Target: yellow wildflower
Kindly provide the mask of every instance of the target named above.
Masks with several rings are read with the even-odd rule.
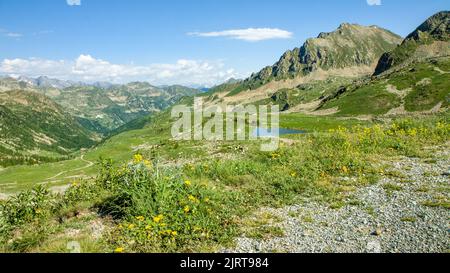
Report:
[[[135,218],[139,221],[144,221],[145,220],[144,216],[138,216]]]
[[[200,201],[195,197],[193,195],[189,195],[188,199],[192,202],[196,203]]]
[[[187,180],[183,183],[187,186],[191,186],[191,184],[192,184],[190,180]]]
[[[297,175],[297,173],[296,172],[292,172],[291,175],[292,177],[296,177]]]
[[[183,210],[184,210],[185,213],[188,213],[190,211],[190,207],[187,205],[186,205]]]
[[[344,167],[343,165],[342,170],[344,173],[348,173],[348,169],[345,165]]]
[[[153,221],[156,223],[158,223],[162,221],[163,217],[164,216],[160,214],[160,215],[153,217]]]
[[[153,166],[152,167],[152,162],[149,160],[144,160],[144,165],[148,168],[152,168]]]
[[[129,224],[128,227],[130,229],[134,229],[135,225],[133,224]]]
[[[141,154],[138,154],[134,155],[134,161],[135,163],[139,163],[143,161],[143,156]]]
[[[417,129],[413,128],[414,129],[408,129],[407,134],[408,132],[408,135],[412,136],[416,136],[417,134]]]
[[[172,231],[172,236],[177,236],[177,231]]]
[[[124,252],[124,248],[120,247],[117,248],[113,251],[116,253],[123,253]]]

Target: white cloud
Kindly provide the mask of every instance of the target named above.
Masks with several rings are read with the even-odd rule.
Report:
[[[373,5],[380,6],[382,4],[381,1],[382,0],[367,0],[367,4],[371,6],[375,6]]]
[[[253,42],[272,39],[287,39],[292,37],[293,33],[288,31],[275,28],[249,28],[245,29],[238,29],[221,31],[211,32],[192,32],[187,34],[192,36],[207,37],[229,37],[229,38],[241,40]]]
[[[69,72],[68,68],[65,61],[56,61],[46,60],[34,58],[26,59],[6,59],[1,62],[0,67],[0,73],[8,74],[21,75],[31,75],[35,76],[39,74],[40,75],[53,75],[57,74],[61,75]]]
[[[54,31],[52,30],[43,30],[41,31],[35,32],[34,31],[33,36],[37,36],[46,35],[54,33]]]
[[[18,38],[23,37],[23,34],[14,32],[11,32],[6,29],[2,28],[0,28],[0,35],[11,38]]]
[[[15,33],[11,32],[9,33],[7,33],[6,36],[12,38],[19,38],[23,36],[23,35],[19,33]]]
[[[21,75],[33,77],[37,77],[43,75],[54,78],[89,82],[102,81],[107,81],[115,83],[124,83],[132,81],[147,81],[155,85],[178,84],[193,86],[211,86],[225,81],[233,77],[237,78],[245,76],[238,73],[233,69],[227,68],[222,61],[210,61],[188,60],[183,59],[171,64],[153,64],[142,66],[127,64],[114,64],[104,60],[94,58],[90,55],[85,55],[81,54],[77,59],[71,61],[63,60],[56,61],[35,58],[25,59],[5,59],[0,64],[0,73],[10,75]]]
[[[68,5],[73,6],[80,6],[81,4],[81,0],[66,0]]]

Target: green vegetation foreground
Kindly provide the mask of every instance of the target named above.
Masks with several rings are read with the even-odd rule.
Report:
[[[345,205],[353,204],[352,193],[357,189],[377,182],[380,175],[386,171],[383,160],[390,157],[401,156],[416,157],[433,160],[434,151],[423,147],[438,147],[448,149],[450,130],[447,113],[441,115],[381,122],[366,126],[356,124],[348,127],[335,126],[328,130],[284,139],[279,150],[272,153],[259,152],[259,142],[174,142],[160,139],[160,144],[137,151],[126,163],[102,159],[99,173],[95,179],[75,182],[62,194],[55,194],[40,186],[21,193],[2,203],[0,210],[0,250],[7,252],[68,252],[68,243],[76,241],[84,252],[171,252],[218,251],[231,244],[233,239],[243,231],[246,216],[263,206],[277,207],[308,199],[318,201],[337,209]],[[433,203],[433,206],[449,208],[449,199]],[[168,126],[152,124],[163,131],[162,135],[167,134]],[[182,154],[192,154],[191,160]],[[177,162],[177,156],[186,159]]]

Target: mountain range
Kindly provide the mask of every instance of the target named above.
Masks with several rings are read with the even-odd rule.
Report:
[[[225,102],[229,103],[242,102],[254,102],[268,99],[280,90],[291,90],[287,93],[299,94],[294,97],[301,97],[300,92],[302,88],[311,88],[303,86],[319,81],[330,80],[335,84],[341,81],[347,82],[347,79],[357,78],[363,76],[371,75],[383,53],[393,50],[402,41],[401,37],[385,29],[375,26],[363,26],[355,24],[342,23],[334,32],[321,33],[315,38],[308,39],[302,46],[286,51],[274,65],[266,67],[239,83],[234,82],[222,85],[218,88],[213,88],[209,93],[216,93],[210,103]],[[284,105],[285,109],[292,107]]]
[[[33,78],[21,77],[17,78],[5,77],[0,78],[0,113],[2,138],[0,144],[0,154],[4,165],[19,163],[32,163],[55,160],[69,155],[74,151],[92,146],[104,137],[126,130],[141,128],[148,122],[148,116],[175,105],[182,97],[203,96],[208,104],[277,104],[283,112],[298,112],[313,115],[356,116],[369,119],[374,116],[405,115],[413,113],[432,113],[448,108],[450,84],[450,12],[444,11],[432,16],[404,39],[390,31],[377,26],[363,26],[356,24],[343,23],[334,31],[321,33],[315,38],[308,39],[303,45],[285,52],[275,64],[266,67],[243,80],[233,79],[207,90],[200,90],[177,85],[157,87],[145,82],[134,82],[126,84],[115,84],[100,82],[91,84],[53,79],[46,77]]]
[[[53,79],[44,76],[37,78],[21,77],[17,78],[7,77],[0,78],[0,131],[2,135],[0,145],[0,165],[10,165],[26,163],[31,164],[61,159],[82,148],[90,147],[111,133],[118,133],[121,127],[134,120],[147,116],[165,109],[185,96],[194,96],[202,91],[178,85],[173,86],[157,87],[145,82],[135,82],[123,85],[98,82],[91,84]]]
[[[127,84],[114,84],[103,82],[98,82],[92,84],[54,79],[42,76],[38,78],[21,77],[17,78],[6,77],[0,80],[0,91],[13,90],[21,90],[30,91],[42,94],[48,97],[63,107],[67,112],[75,117],[83,126],[92,131],[101,134],[107,134],[109,130],[114,130],[132,120],[166,108],[184,96],[192,96],[202,92],[196,89],[177,85],[173,86],[157,87],[145,82],[135,82]]]
[[[286,51],[275,64],[264,68],[243,81],[223,84],[211,89],[205,94],[209,104],[246,104],[250,103],[265,104],[278,104],[283,111],[292,112],[301,112],[314,115],[372,115],[400,113],[405,114],[416,111],[435,111],[448,106],[449,79],[448,66],[450,53],[449,32],[449,11],[442,11],[432,16],[404,39],[388,30],[375,26],[365,26],[343,23],[333,32],[321,33],[315,38],[308,39],[302,46]]]

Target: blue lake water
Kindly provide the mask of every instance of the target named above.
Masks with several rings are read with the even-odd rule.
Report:
[[[299,134],[303,134],[307,133],[306,131],[302,130],[289,129],[283,128],[272,128],[270,129],[259,127],[253,131],[253,136],[260,137],[273,137],[277,136],[276,131],[278,129],[279,133],[278,136],[286,135]]]

